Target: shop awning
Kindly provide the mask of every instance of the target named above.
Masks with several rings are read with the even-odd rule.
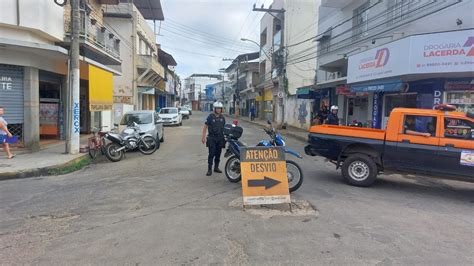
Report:
[[[317,97],[317,93],[314,91],[312,86],[306,86],[298,88],[297,88],[296,92],[297,98],[302,99],[312,99]]]
[[[103,111],[112,110],[113,102],[113,74],[110,72],[97,67],[93,65],[89,64],[88,68],[89,84],[89,108],[91,112],[96,111]]]
[[[155,93],[155,89],[156,88],[152,87],[139,86],[138,88],[138,92],[139,94],[143,94],[154,95]]]
[[[356,93],[365,92],[397,92],[401,91],[405,88],[404,83],[400,80],[385,80],[387,81],[382,81],[367,83],[361,84],[351,85],[351,91]]]

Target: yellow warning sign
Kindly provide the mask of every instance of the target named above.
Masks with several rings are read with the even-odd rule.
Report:
[[[287,203],[291,203],[290,199],[284,149],[281,147],[247,147],[241,149],[241,167],[242,181],[243,201],[244,205],[276,204]]]

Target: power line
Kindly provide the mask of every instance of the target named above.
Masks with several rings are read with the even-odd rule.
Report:
[[[364,24],[358,24],[334,36],[332,36],[332,40],[347,33],[351,32],[355,29],[359,27]],[[385,11],[381,12],[368,20],[367,23],[372,22],[376,20],[390,12],[392,12],[392,10],[383,10]],[[299,57],[290,59],[290,61],[293,60],[297,60],[302,59],[305,57],[312,56],[313,53],[310,52],[310,53]],[[422,6],[415,10],[411,11],[412,12],[425,7],[433,3],[434,2],[432,2]],[[350,39],[354,37],[355,36],[351,36],[348,38],[344,39],[341,41],[334,43],[333,45],[340,43],[348,39]],[[373,27],[375,28],[380,26],[384,24],[380,24]],[[410,4],[411,3],[407,2],[406,5]],[[399,7],[403,9],[403,6]],[[369,8],[365,9],[363,10],[369,10],[367,9]],[[348,21],[347,19],[346,22]],[[304,53],[299,53],[302,54]]]
[[[310,55],[303,56],[299,62],[299,58],[293,59],[295,60],[291,62],[287,62],[288,65],[290,65],[299,63],[315,59],[321,56],[326,54],[331,53],[347,46],[342,46],[325,53],[319,53],[314,56],[304,59],[303,58],[308,56]],[[397,27],[399,27],[415,21],[430,15],[438,12],[445,9],[457,4],[461,2],[455,2],[453,3],[452,3],[447,6],[442,7],[432,12],[426,14],[422,16],[415,19],[409,20],[401,24],[398,24]],[[360,39],[356,42],[349,44],[351,45],[362,42],[363,41],[371,38],[372,37],[368,37],[366,38]],[[419,8],[411,11],[407,13],[415,12],[431,4],[425,4],[427,5],[422,6]],[[349,37],[338,42],[333,44],[339,44],[343,42],[352,38],[354,37],[352,36]],[[393,28],[389,28],[386,30],[378,33],[378,34],[382,34],[391,30]],[[384,24],[379,24],[369,30],[371,30],[380,26]],[[431,3],[432,4],[437,2],[435,1]],[[364,32],[360,33],[361,34]]]
[[[222,57],[215,55],[206,54],[202,53],[193,52],[188,50],[172,47],[167,47],[166,45],[166,50],[173,50],[187,53],[202,56],[204,56],[216,58],[223,59]],[[163,47],[165,47],[164,45]]]

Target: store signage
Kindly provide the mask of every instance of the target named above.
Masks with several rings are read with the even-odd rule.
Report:
[[[433,105],[437,105],[442,103],[442,91],[438,90],[436,90],[433,92],[434,100]]]
[[[397,76],[413,74],[433,73],[474,72],[474,30],[465,30],[463,31],[455,31],[440,33],[417,35],[398,40],[378,48],[375,48],[349,57],[348,74],[347,82],[351,83]]]
[[[0,76],[0,90],[12,90],[13,88],[13,79],[11,77],[7,76]]]
[[[467,79],[457,79],[447,80],[445,83],[445,90],[450,90],[465,91],[469,90],[470,91],[474,91],[474,79],[469,78]]]
[[[73,133],[75,134],[79,134],[80,132],[80,113],[79,102],[74,102],[73,107]]]
[[[373,100],[372,122],[372,128],[381,128],[381,113],[382,105],[381,107],[382,101],[382,94],[380,93],[374,93]]]

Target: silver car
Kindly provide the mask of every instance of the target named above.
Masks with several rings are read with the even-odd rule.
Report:
[[[154,111],[143,110],[141,111],[134,111],[128,112],[124,114],[121,120],[119,127],[119,132],[123,132],[127,125],[134,122],[138,124],[141,131],[150,134],[154,137],[161,142],[164,142],[164,132],[163,121],[159,115]]]

